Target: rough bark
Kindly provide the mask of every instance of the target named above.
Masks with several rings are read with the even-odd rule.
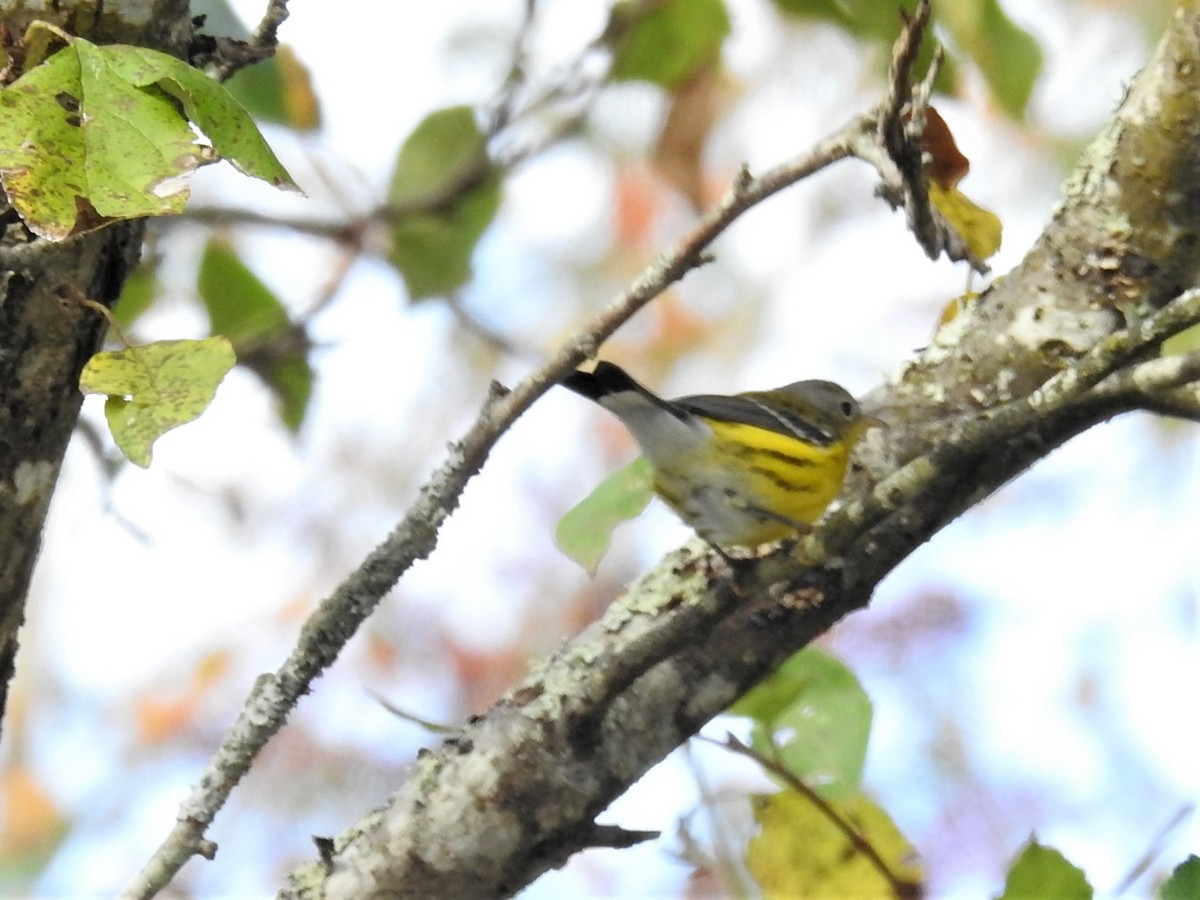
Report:
[[[1124,368],[1152,355],[1160,336],[1155,312],[1196,281],[1200,211],[1200,3],[1185,2],[1111,121],[1082,159],[1052,220],[1020,266],[981,296],[869,399],[892,427],[866,444],[846,490],[844,507],[799,547],[741,565],[733,576],[695,545],[675,553],[638,582],[595,623],[456,737],[419,759],[390,801],[341,835],[316,860],[291,873],[284,897],[492,897],[508,895],[582,848],[622,842],[620,830],[594,822],[598,814],[644,772],[790,655],[840,618],[867,603],[877,582],[938,529],[1071,436],[1143,402],[1114,388]]]
[[[81,403],[78,380],[83,364],[99,348],[105,329],[100,316],[79,302],[84,297],[109,307],[118,297],[124,280],[139,258],[143,229],[140,222],[123,223],[55,244],[27,233],[0,192],[0,364],[0,718],[2,722],[30,581],[49,504]],[[52,12],[42,3],[0,0],[0,20],[18,37],[33,19],[48,19],[69,33],[83,35],[97,43],[128,42],[179,54],[192,30],[187,0],[160,0],[103,5],[79,0],[54,4]]]

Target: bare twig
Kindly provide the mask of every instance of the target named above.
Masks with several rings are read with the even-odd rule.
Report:
[[[1132,867],[1110,896],[1118,897],[1128,891],[1132,886],[1150,867],[1162,852],[1168,838],[1196,809],[1193,803],[1185,803],[1173,815],[1154,837],[1144,853]]]
[[[533,29],[537,5],[537,0],[525,0],[522,20],[513,43],[512,56],[507,74],[497,93],[497,98],[488,116],[487,133],[493,136],[505,128],[512,120],[517,101],[518,94],[526,78],[526,47]]]
[[[1194,389],[1186,387],[1200,379],[1200,351],[1154,358],[1116,372],[1094,387],[1091,392],[1098,398],[1111,400],[1122,399],[1131,401],[1132,405],[1154,412],[1160,412],[1162,406],[1186,408],[1188,396],[1195,402]]]
[[[531,347],[522,347],[509,338],[491,328],[465,307],[461,293],[455,292],[446,296],[445,302],[457,322],[467,331],[501,353],[515,358],[528,360],[534,362],[540,357],[540,352]]]
[[[855,147],[855,155],[875,168],[882,179],[876,193],[893,207],[905,209],[908,226],[928,256],[934,260],[943,252],[953,261],[967,261],[975,271],[985,274],[989,269],[983,261],[975,258],[960,235],[930,202],[926,180],[923,141],[926,114],[933,86],[943,60],[943,48],[936,47],[924,78],[914,86],[913,73],[923,36],[928,26],[930,7],[928,0],[922,0],[905,26],[893,49],[888,95],[875,111],[877,128]]]
[[[278,44],[278,29],[289,15],[288,0],[268,0],[267,9],[248,42],[225,38],[216,38],[206,61],[210,76],[219,81],[226,81],[239,70],[273,55]]]

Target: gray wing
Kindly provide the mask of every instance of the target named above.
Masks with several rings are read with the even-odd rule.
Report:
[[[756,393],[737,395],[699,395],[684,397],[670,402],[691,413],[716,420],[750,425],[781,434],[796,437],[816,445],[826,445],[836,440],[836,434],[831,434],[815,422],[802,419],[797,415],[774,404],[768,405],[758,398],[763,395]],[[800,385],[789,385],[790,390]]]

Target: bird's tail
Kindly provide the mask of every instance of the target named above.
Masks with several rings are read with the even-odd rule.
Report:
[[[597,403],[609,395],[631,391],[638,394],[653,396],[622,369],[613,363],[600,361],[592,372],[588,372],[577,370],[569,375],[560,383],[565,387]]]

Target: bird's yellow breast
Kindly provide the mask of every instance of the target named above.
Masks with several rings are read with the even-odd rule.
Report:
[[[847,446],[843,440],[824,446],[757,426],[708,419],[713,435],[701,448],[655,466],[655,490],[708,541],[725,546],[753,546],[793,535],[802,527],[816,521],[840,490],[847,466]]]

